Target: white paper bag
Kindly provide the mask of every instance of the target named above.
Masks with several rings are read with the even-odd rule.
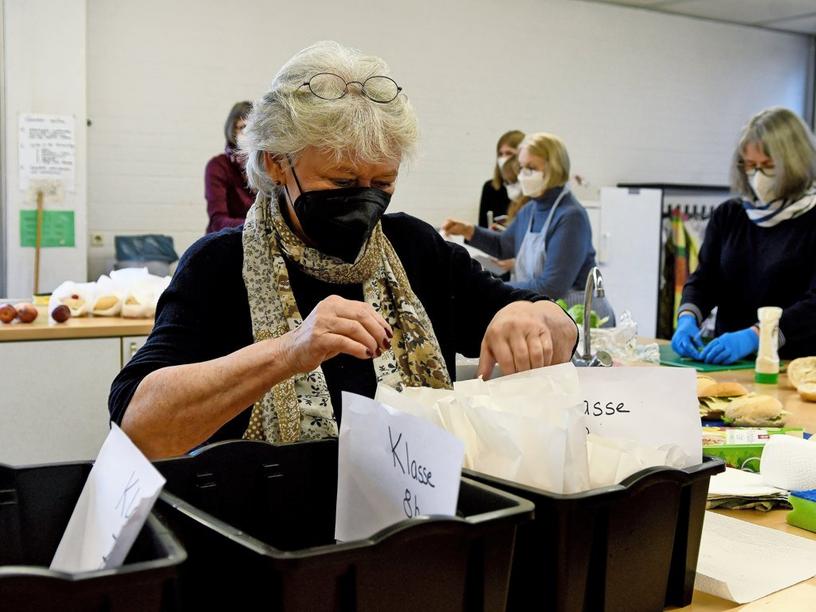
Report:
[[[586,490],[589,485],[586,444],[586,433],[575,366],[563,364],[520,373],[489,381],[478,379],[456,383],[453,391],[406,388],[402,395],[422,405],[408,409],[412,414],[441,419],[445,428],[465,443],[465,467],[497,477],[558,493],[571,493]],[[395,391],[378,389],[378,399]]]

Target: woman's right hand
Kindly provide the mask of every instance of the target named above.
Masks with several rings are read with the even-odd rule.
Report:
[[[348,300],[332,294],[317,305],[299,327],[280,338],[286,343],[285,352],[287,361],[296,373],[307,373],[313,371],[325,361],[343,353],[362,359],[372,359],[391,347],[392,329],[379,313],[368,303]]]
[[[442,223],[441,228],[442,232],[448,235],[459,235],[464,236],[466,240],[471,240],[475,231],[474,225],[453,219],[448,218]]]
[[[696,317],[691,314],[681,314],[678,318],[677,329],[672,338],[671,344],[672,348],[678,355],[698,360],[702,360],[700,350],[704,347],[701,338],[701,333],[696,321]]]

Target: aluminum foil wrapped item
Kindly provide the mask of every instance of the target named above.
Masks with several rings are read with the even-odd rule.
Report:
[[[656,343],[642,344],[638,342],[637,323],[633,320],[629,311],[624,311],[617,319],[615,328],[595,328],[590,330],[591,346],[592,352],[605,351],[610,355],[616,365],[634,365],[644,363],[659,365],[660,361],[659,347]],[[583,331],[579,325],[579,335]]]

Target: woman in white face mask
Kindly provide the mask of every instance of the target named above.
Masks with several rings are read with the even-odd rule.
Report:
[[[591,228],[587,213],[570,191],[567,184],[570,168],[569,158],[565,145],[557,136],[545,132],[526,136],[519,149],[519,180],[523,194],[530,198],[504,232],[500,233],[452,219],[446,220],[441,227],[447,234],[464,236],[470,244],[502,260],[515,259],[510,284],[516,287],[529,289],[555,299],[562,298],[570,305],[582,302],[587,275],[596,262],[591,237]],[[614,324],[613,312],[605,299],[599,299],[592,307],[602,317],[609,317],[608,324]]]
[[[503,169],[507,162],[513,158],[517,153],[519,145],[524,138],[525,134],[518,130],[511,130],[501,135],[496,146],[496,159],[493,172],[493,177],[484,184],[480,200],[479,215],[479,226],[488,227],[490,221],[489,216],[495,219],[507,214],[509,204],[519,195],[515,192],[519,186],[515,183],[508,183],[503,173]]]
[[[763,306],[778,306],[784,309],[779,326],[780,356],[790,358],[816,353],[816,208],[816,142],[810,130],[796,114],[785,108],[771,108],[752,117],[744,129],[734,155],[731,172],[733,190],[741,197],[727,201],[715,210],[707,227],[698,266],[685,285],[672,346],[678,354],[711,363],[728,364],[754,354],[758,348],[757,309]],[[716,339],[703,348],[698,325],[717,306]]]

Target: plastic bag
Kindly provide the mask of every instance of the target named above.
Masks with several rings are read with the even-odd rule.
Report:
[[[93,303],[91,309],[91,313],[95,316],[116,316],[121,313],[123,298],[123,293],[119,285],[106,275],[102,275],[95,284],[95,289]]]
[[[660,361],[659,347],[656,343],[642,344],[638,342],[637,325],[632,319],[629,311],[624,311],[617,320],[615,327],[590,329],[591,348],[592,352],[605,351],[611,356],[616,365],[633,365],[647,363],[658,365]],[[579,338],[579,348],[582,347],[583,338]],[[579,335],[583,334],[583,330],[579,325]]]
[[[115,283],[124,288],[124,294],[122,308],[122,318],[149,318],[154,316],[158,300],[161,294],[170,282],[170,277],[160,277],[149,274],[147,268],[128,268],[111,272],[111,277]]]
[[[86,316],[90,313],[96,293],[95,283],[91,282],[85,283],[78,283],[71,281],[66,281],[59,285],[52,293],[49,303],[48,310],[50,314],[59,305],[63,304],[68,306],[71,312],[71,317],[81,317]]]

